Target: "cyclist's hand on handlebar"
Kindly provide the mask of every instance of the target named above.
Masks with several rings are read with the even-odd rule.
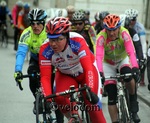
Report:
[[[18,71],[14,73],[14,77],[17,83],[18,82],[22,82],[23,79],[22,76],[23,75],[21,71]]]
[[[145,70],[146,63],[146,59],[143,59],[139,60],[139,67],[142,74]]]
[[[89,100],[91,104],[97,104],[99,100],[98,96],[93,92],[91,90],[89,93],[91,98],[91,102],[90,100],[88,96],[87,95],[87,100]]]
[[[105,78],[103,72],[100,72],[101,80],[102,84],[104,84],[105,80]]]
[[[133,78],[134,78],[136,82],[140,82],[141,78],[141,76],[140,69],[135,67],[133,69],[132,67],[132,72]]]
[[[52,102],[48,100],[48,101],[45,102],[46,112],[49,112],[50,113],[52,109],[55,110],[55,104]]]

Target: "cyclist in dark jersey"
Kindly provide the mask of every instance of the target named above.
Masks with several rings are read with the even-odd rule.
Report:
[[[132,39],[136,52],[137,57],[139,61],[142,61],[144,57],[143,54],[143,52],[141,42],[137,33],[134,28],[130,28],[129,26],[130,22],[129,18],[124,14],[121,14],[120,17],[122,22],[122,26],[123,26],[127,29],[128,29],[130,35]],[[139,62],[139,66],[140,68],[140,64]]]
[[[92,26],[91,25],[88,21],[87,23],[87,19],[86,19],[84,11],[80,10],[78,11],[77,11],[73,14],[72,18],[73,22],[72,27],[71,26],[72,31],[76,32],[80,34],[84,37],[86,41],[89,46],[90,50],[94,53],[95,53],[95,47],[96,37],[96,33],[94,27]]]
[[[97,22],[94,28],[95,28],[96,32],[97,35],[101,30],[105,29],[104,28],[103,26],[103,22],[104,18],[110,13],[107,11],[103,11],[101,12],[97,12],[95,16],[95,18],[97,21]]]
[[[7,21],[7,15],[8,15],[10,19],[10,23],[13,24],[13,20],[12,17],[11,12],[8,7],[6,1],[2,0],[0,3],[0,27],[2,23],[3,24],[6,26],[7,26],[6,19]]]

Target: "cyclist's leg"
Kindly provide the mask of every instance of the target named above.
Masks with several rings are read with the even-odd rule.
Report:
[[[132,113],[133,120],[139,122],[140,122],[140,120],[137,114],[137,113],[139,110],[139,108],[137,98],[137,92],[136,94],[137,90],[136,87],[136,83],[132,77],[127,77],[129,78],[125,78],[124,81],[125,82],[126,82],[127,89],[129,90],[130,102],[130,109]],[[131,73],[130,62],[129,64],[129,59],[127,56],[126,59],[123,60],[120,65],[120,69],[119,69],[121,74],[130,73]]]
[[[14,29],[14,50],[16,51],[18,48],[18,32],[19,34],[18,29],[16,26]]]
[[[108,109],[111,119],[112,122],[115,123],[113,122],[118,122],[118,109],[116,105],[117,97],[117,89],[116,84],[106,84],[108,85],[104,85],[106,86],[106,90],[108,94]]]
[[[90,118],[92,123],[105,123],[106,121],[104,115],[103,116],[102,105],[101,101],[102,95],[102,91],[101,91],[102,89],[101,80],[98,70],[95,66],[95,65],[94,63],[93,70],[93,78],[91,80],[92,82],[90,83],[86,83],[90,88],[91,86],[91,91],[96,94],[99,98],[99,102],[98,100],[97,104],[93,105],[86,99],[86,95],[84,92],[85,104],[85,109],[89,112]],[[78,76],[78,80],[80,77],[80,81],[82,85],[86,84],[84,83],[87,82],[86,79],[86,75],[82,74],[79,78]],[[89,85],[92,84],[92,86]],[[83,77],[83,81],[82,79]],[[95,104],[95,101],[94,102]]]
[[[29,86],[32,93],[35,98],[36,98],[36,92],[38,88],[39,90],[40,84],[39,78],[34,77],[30,77],[29,80]],[[27,70],[28,74],[39,73],[39,68],[38,61],[37,61],[32,58],[30,58],[28,70],[28,72]]]
[[[64,116],[62,112],[58,109],[55,111],[57,122],[58,123],[64,123]],[[51,84],[52,88],[54,86],[55,72],[55,68],[56,67],[52,66],[52,72],[53,70],[52,75],[51,81],[52,83],[51,82],[52,86]]]
[[[56,71],[55,78],[56,85],[55,89],[56,88],[55,92],[61,92],[69,89],[70,86],[73,85],[77,88],[78,86],[78,84],[73,77],[69,76],[65,74],[63,74],[58,71]],[[68,98],[61,96],[57,97],[56,96],[55,100],[58,105],[59,108],[68,119],[70,118],[70,102]]]
[[[118,110],[116,104],[117,97],[117,93],[116,80],[112,79],[107,79],[104,84],[105,87],[108,94],[108,108],[109,114],[111,118],[111,121],[114,122],[118,122]],[[115,76],[116,74],[116,68],[117,68],[116,66],[105,63],[103,63],[104,72],[104,76]]]

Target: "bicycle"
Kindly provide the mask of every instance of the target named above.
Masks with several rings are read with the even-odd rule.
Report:
[[[0,22],[1,27],[0,25],[0,36],[1,40],[0,38],[1,42],[1,46],[5,45],[4,46],[6,49],[8,46],[8,39],[7,30],[7,26],[5,24],[1,23]]]
[[[128,91],[125,86],[125,84],[122,80],[122,78],[130,76],[132,76],[132,73],[123,74],[119,74],[119,73],[115,76],[106,76],[105,79],[116,79],[117,81],[117,93],[118,91],[117,95],[117,99],[118,115],[119,123],[131,123],[133,122],[131,113],[130,108],[129,92]]]
[[[89,114],[88,113],[86,110],[85,104],[83,98],[83,93],[81,92],[86,91],[87,96],[90,102],[92,99],[92,98],[90,94],[90,88],[86,85],[82,86],[84,87],[75,88],[74,85],[71,85],[69,90],[66,90],[62,92],[57,92],[59,93],[52,94],[44,98],[47,100],[48,99],[54,99],[56,97],[60,96],[64,96],[69,95],[70,103],[69,108],[70,106],[70,114],[71,112],[70,116],[71,114],[69,121],[68,119],[68,123],[91,123]],[[81,115],[79,114],[78,109],[77,107],[80,106],[80,109],[84,109],[82,110],[81,111]],[[54,107],[56,106],[51,106]],[[95,98],[94,96],[93,98]],[[54,104],[53,102],[52,104]]]
[[[48,111],[47,113],[45,106],[45,102],[44,95],[43,96],[42,91],[40,87],[36,92],[35,108],[35,112],[34,112],[36,116],[36,123],[53,123],[53,121],[57,121],[55,120],[57,119],[52,116],[52,112]],[[31,77],[35,77],[39,78],[39,73],[35,73],[33,74],[29,74],[23,75],[17,78],[17,79],[21,79]],[[23,88],[20,82],[17,82],[17,86],[18,85],[20,90],[21,90],[22,92]]]

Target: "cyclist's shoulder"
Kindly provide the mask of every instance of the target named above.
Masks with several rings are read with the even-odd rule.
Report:
[[[39,54],[40,54],[45,57],[45,58],[50,59],[51,57],[54,53],[53,49],[50,47],[49,43],[49,39],[46,39],[42,45],[41,45]]]
[[[145,28],[143,24],[139,22],[136,22],[133,28],[137,31],[137,33],[141,32],[145,32]]]
[[[78,41],[82,38],[84,37],[80,34],[76,32],[69,32],[70,40],[74,40],[72,41],[76,42]]]

